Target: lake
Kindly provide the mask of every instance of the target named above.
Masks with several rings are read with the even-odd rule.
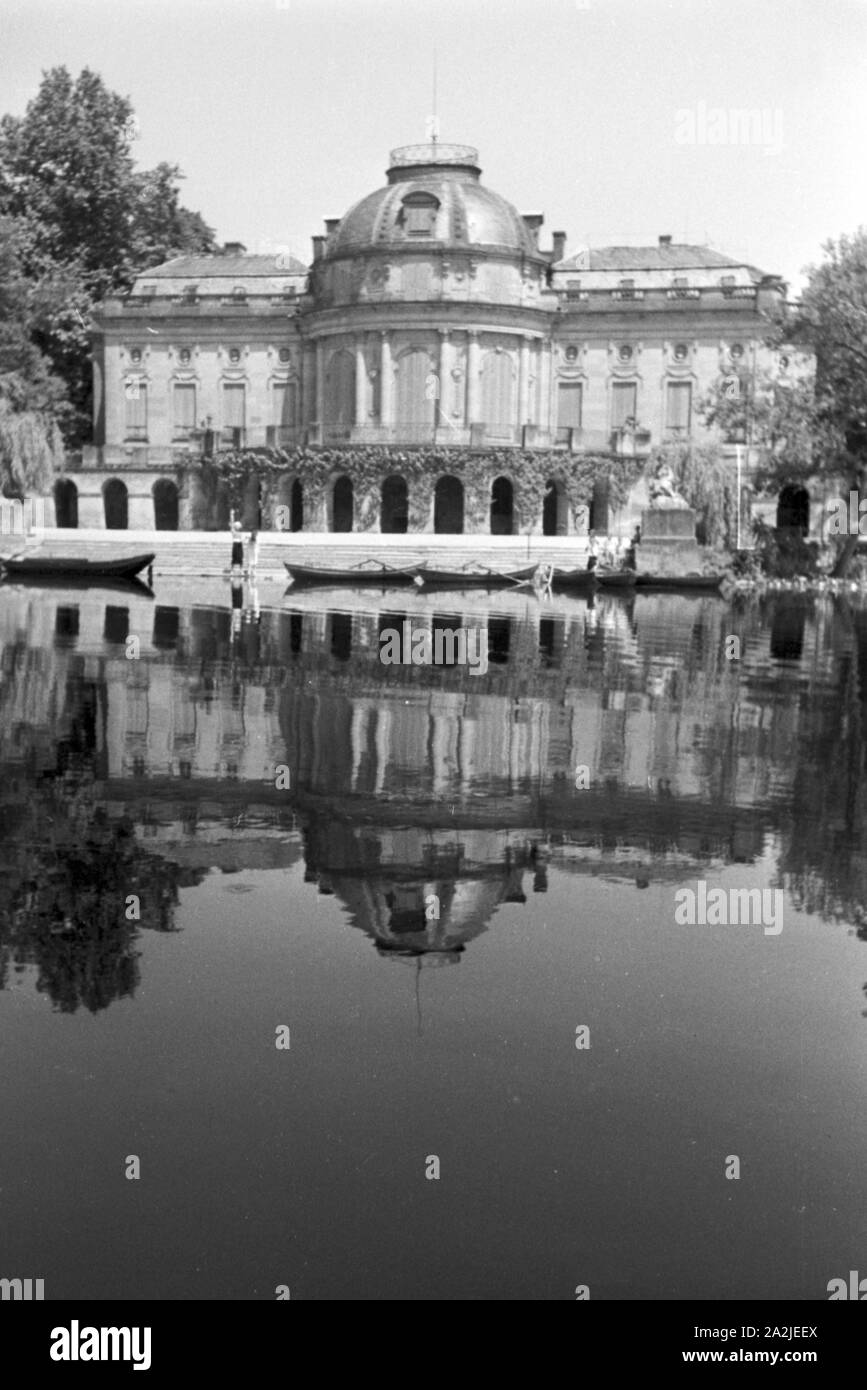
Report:
[[[127,591],[0,587],[2,870],[0,874],[0,1029],[2,1069],[0,1276],[44,1278],[47,1299],[274,1299],[281,1285],[296,1299],[446,1300],[591,1299],[826,1299],[828,1281],[863,1267],[867,1242],[865,1093],[867,610],[860,602],[781,595],[760,600],[649,594],[591,599],[309,591],[264,599],[162,579],[153,598]],[[382,662],[383,634],[409,621],[414,630],[475,629],[487,657],[482,665]]]

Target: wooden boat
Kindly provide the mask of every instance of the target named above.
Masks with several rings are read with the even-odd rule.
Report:
[[[637,577],[635,571],[627,569],[607,572],[596,570],[594,572],[597,583],[604,589],[613,588],[631,588],[636,585]]]
[[[552,578],[552,587],[556,589],[592,589],[597,587],[599,579],[598,571],[584,567],[568,570],[555,568]]]
[[[287,562],[283,562],[295,585],[349,585],[353,586],[364,585],[382,587],[413,584],[419,571],[418,567],[393,567],[377,562],[378,567],[373,567],[369,561],[355,567],[331,568],[308,566]]]
[[[484,567],[468,570],[454,570],[419,567],[416,582],[425,590],[437,588],[460,589],[483,589],[506,588],[513,586],[523,586],[530,583],[537,570],[538,566],[530,566],[519,570],[499,571]]]
[[[101,580],[126,581],[135,579],[141,571],[153,563],[156,553],[146,553],[113,560],[90,559],[81,557],[41,556],[38,552],[33,554],[0,560],[0,578],[17,580],[28,579],[51,580],[58,583],[74,580],[97,581]]]
[[[711,592],[718,591],[723,581],[724,576],[717,574],[705,574],[696,573],[679,576],[665,576],[637,575],[636,588],[643,590],[698,591]]]

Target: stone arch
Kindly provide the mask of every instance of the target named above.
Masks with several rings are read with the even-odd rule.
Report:
[[[504,476],[497,476],[491,486],[490,511],[490,534],[495,535],[513,535],[515,530],[514,488],[511,480]]]
[[[433,430],[437,403],[432,359],[427,351],[421,348],[411,347],[402,352],[396,360],[395,420],[399,434],[408,430]]]
[[[104,508],[105,528],[124,530],[128,529],[128,490],[125,483],[121,480],[116,478],[109,478],[102,487]]]
[[[781,490],[778,501],[776,523],[777,527],[800,531],[803,536],[807,536],[809,529],[809,515],[810,499],[806,489],[795,485],[787,485]]]
[[[302,531],[304,526],[304,501],[303,486],[299,478],[295,478],[292,482],[289,495],[290,517],[290,530],[294,532]]]
[[[58,528],[67,528],[74,529],[78,527],[78,490],[76,484],[70,479],[58,479],[54,486],[53,492],[54,496],[56,524]]]
[[[515,369],[511,354],[504,350],[491,350],[483,356],[481,371],[481,415],[486,434],[493,436],[511,437],[516,424],[517,416],[515,393]]]
[[[153,485],[152,492],[153,496],[155,529],[175,531],[179,529],[179,491],[176,483],[170,479],[157,479]]]
[[[324,408],[324,423],[331,433],[348,434],[354,422],[355,396],[355,359],[353,354],[346,349],[340,348],[332,354],[325,373]]]
[[[546,485],[546,490],[543,501],[542,529],[545,536],[565,536],[568,531],[568,514],[567,501],[563,484],[559,480],[549,479]]]
[[[354,492],[352,480],[346,475],[342,475],[335,480],[331,495],[331,531],[336,532],[349,532],[353,531],[354,513]]]
[[[464,534],[464,488],[461,480],[452,475],[444,475],[437,480],[434,496],[434,531],[438,534]]]
[[[383,481],[381,493],[381,516],[380,531],[385,534],[406,533],[408,529],[408,489],[406,479],[400,474],[391,474]]]

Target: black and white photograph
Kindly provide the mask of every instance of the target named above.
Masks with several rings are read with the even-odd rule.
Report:
[[[28,1351],[36,1367],[115,1360],[159,1376],[172,1369],[148,1308],[197,1305],[214,1338],[232,1338],[215,1303],[568,1301],[574,1338],[618,1307],[613,1336],[627,1343],[643,1306],[681,1317],[665,1362],[823,1362],[812,1304],[867,1301],[867,2],[829,0],[0,0],[0,1302],[8,1329],[37,1302],[56,1326]]]

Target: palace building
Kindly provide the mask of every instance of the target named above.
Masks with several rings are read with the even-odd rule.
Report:
[[[293,530],[573,534],[578,524],[558,483],[528,519],[517,505],[522,475],[540,454],[558,459],[559,477],[581,455],[600,460],[591,526],[621,536],[629,534],[648,496],[640,473],[625,507],[606,506],[605,460],[625,456],[640,459],[664,441],[709,440],[695,407],[714,381],[740,366],[774,367],[769,321],[786,299],[784,281],[706,247],[673,243],[669,235],[646,247],[604,247],[566,255],[566,233],[555,231],[543,247],[541,213],[523,213],[483,184],[475,148],[435,143],[392,150],[386,182],[313,237],[310,266],[289,255],[250,254],[236,242],[214,255],[180,257],[140,274],[128,296],[103,303],[94,335],[94,442],[54,490],[58,526],[216,530],[226,524],[201,481],[206,460],[223,450],[280,448],[288,460],[280,487],[259,519],[263,530],[276,526],[273,503],[280,502]],[[424,456],[437,474],[427,486],[404,460]],[[309,479],[314,451],[327,451],[325,483]],[[371,484],[371,458],[379,465],[376,485]]]

